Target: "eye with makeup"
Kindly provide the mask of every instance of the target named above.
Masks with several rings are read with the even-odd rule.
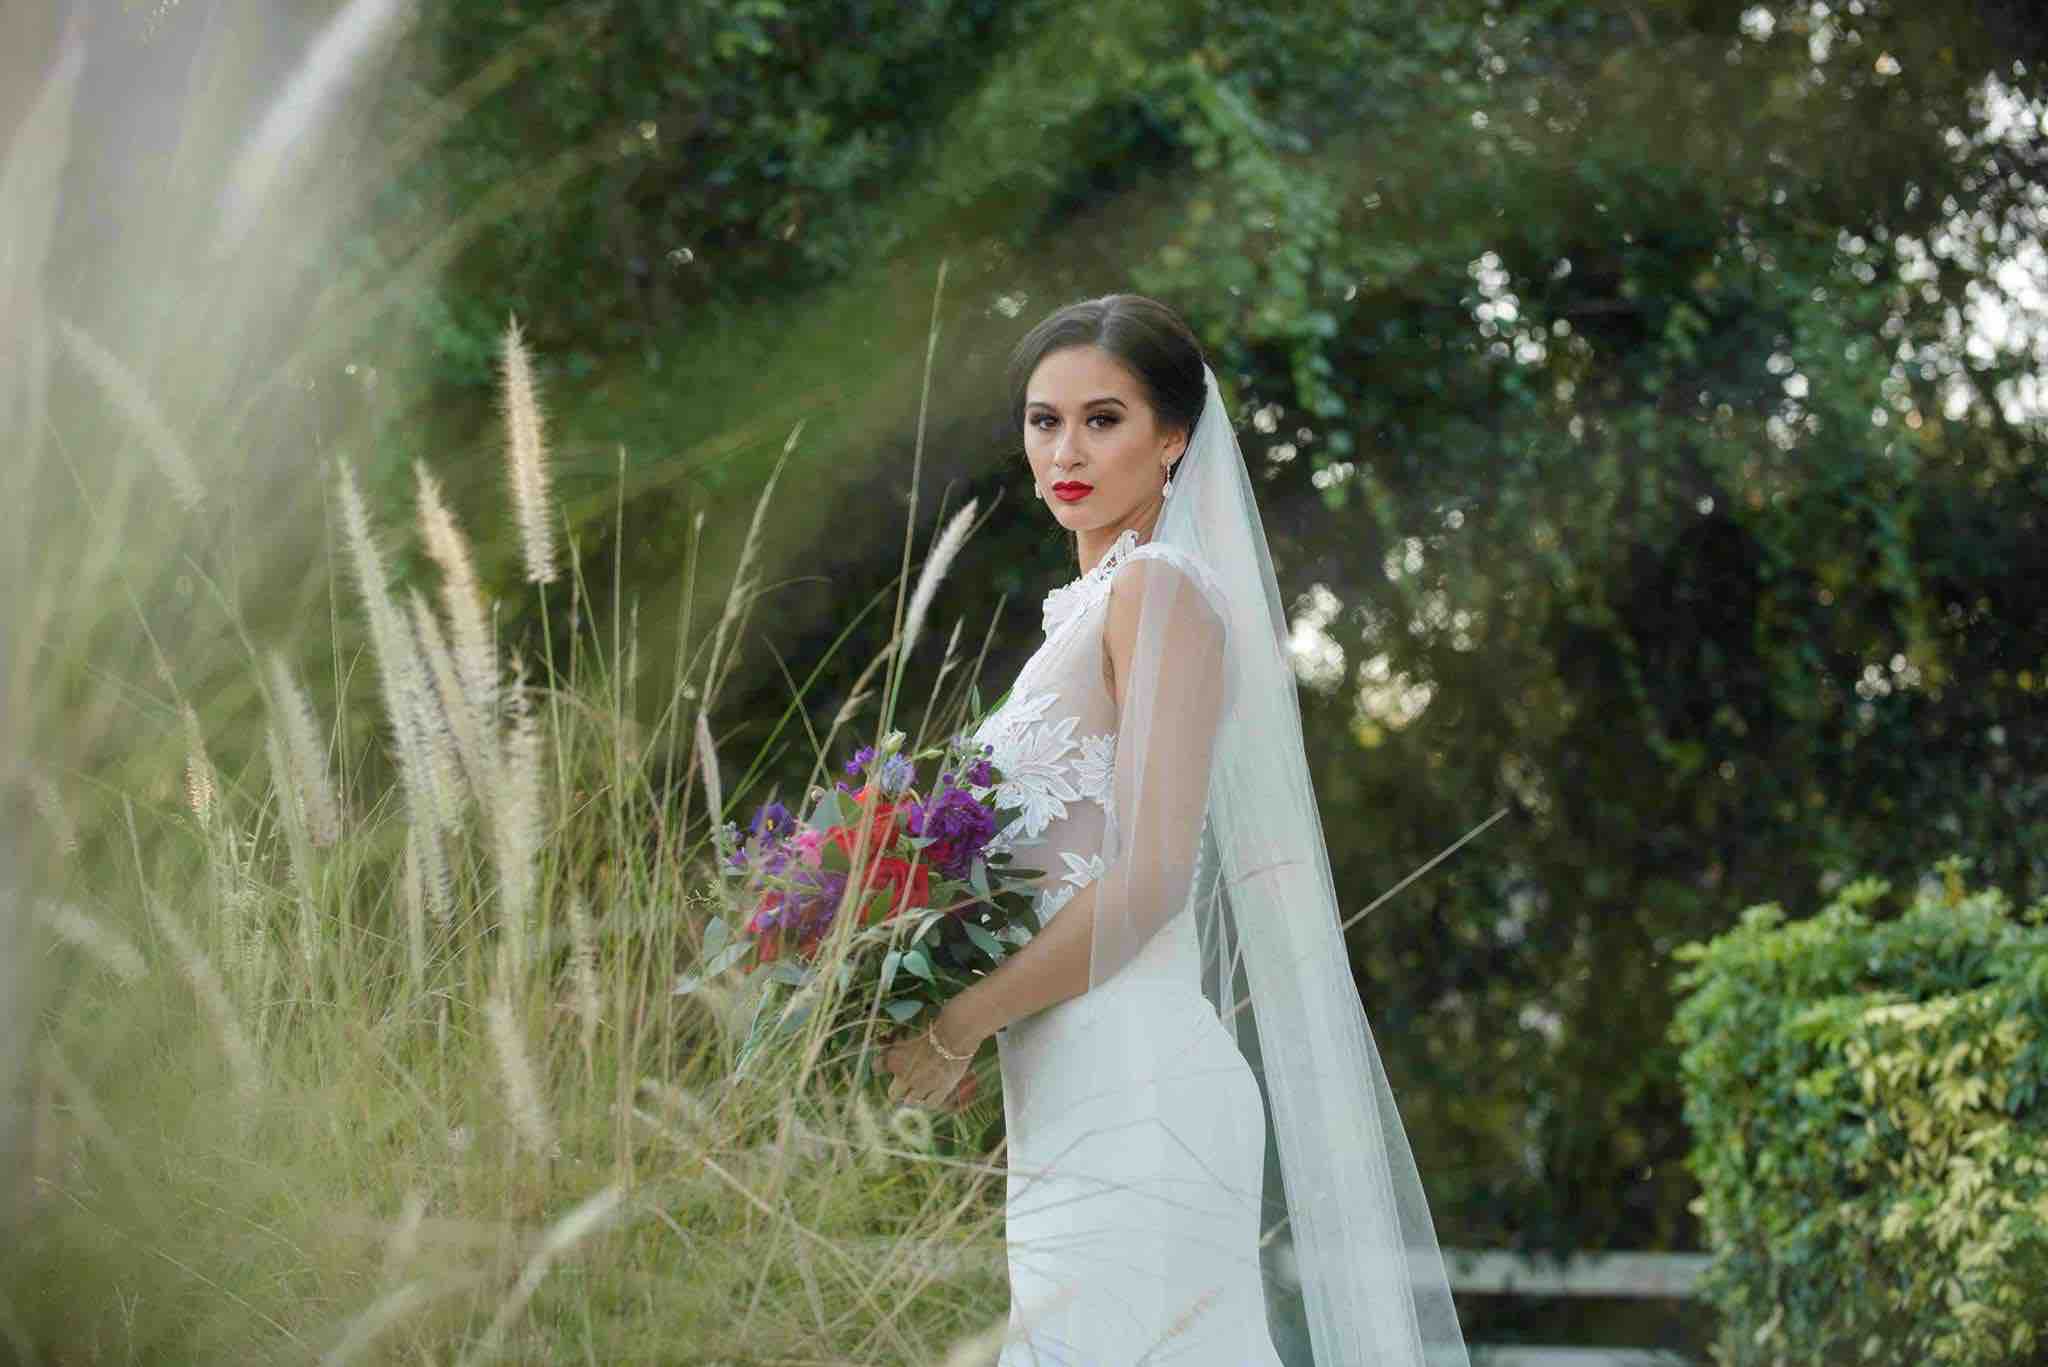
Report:
[[[1048,421],[1056,421],[1053,415],[1041,413],[1031,418],[1031,425],[1042,431],[1047,430],[1042,424],[1041,420]],[[1118,420],[1115,415],[1108,413],[1098,413],[1090,415],[1088,421],[1092,422],[1099,417],[1108,425],[1114,425]]]

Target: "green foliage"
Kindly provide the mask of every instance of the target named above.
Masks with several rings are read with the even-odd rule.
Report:
[[[1749,907],[1734,930],[1677,950],[1686,997],[1672,1027],[1695,1145],[1688,1161],[1704,1192],[1696,1204],[1716,1255],[1704,1292],[1721,1316],[1720,1363],[1838,1362],[1991,1364],[2037,1361],[2048,1310],[2048,935],[2048,900],[2020,920],[1997,888],[1966,888],[1963,859],[1948,859],[1895,918],[1877,914],[1890,885],[1873,878],[1849,882],[1813,917],[1791,922],[1776,902]]]
[[[1339,890],[1360,907],[1503,804],[1516,814],[1354,931],[1354,967],[1452,1239],[1556,1248],[1686,1246],[1694,1237],[1673,1051],[1665,1048],[1671,948],[1724,928],[1728,906],[1797,895],[1840,868],[1903,877],[1957,843],[1982,850],[1988,876],[2023,897],[2048,880],[2048,626],[2037,609],[2048,480],[2038,426],[2003,409],[2027,353],[1967,354],[1951,332],[2007,245],[2039,234],[2039,139],[1983,136],[1986,88],[2040,98],[2048,33],[2006,2],[1805,6],[1388,0],[885,6],[835,0],[772,7],[459,3],[420,32],[440,63],[426,87],[451,99],[502,61],[525,63],[482,95],[407,182],[419,206],[449,214],[591,147],[603,163],[482,226],[421,310],[446,320],[450,465],[489,469],[483,415],[464,413],[507,310],[531,324],[566,429],[594,439],[562,454],[564,501],[601,591],[614,574],[662,623],[689,512],[710,509],[706,562],[772,446],[804,416],[807,491],[781,522],[769,648],[740,667],[725,725],[756,739],[787,704],[783,665],[799,676],[898,569],[893,517],[913,427],[914,368],[937,261],[950,264],[925,487],[997,508],[945,609],[990,622],[993,674],[1029,650],[1035,596],[1076,568],[1029,495],[1002,414],[1001,355],[1047,308],[1082,295],[1132,288],[1166,297],[1200,333],[1236,412],[1288,604],[1326,592],[1333,675],[1304,692],[1304,723]],[[764,786],[799,783],[800,758],[763,751]],[[611,480],[622,460],[630,498],[617,534]],[[836,666],[818,684],[834,704],[854,690]],[[514,603],[507,635],[543,629]]]

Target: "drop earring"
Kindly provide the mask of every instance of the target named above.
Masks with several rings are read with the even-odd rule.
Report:
[[[1173,484],[1170,471],[1162,487],[1161,494],[1162,499],[1170,497],[1173,489]]]

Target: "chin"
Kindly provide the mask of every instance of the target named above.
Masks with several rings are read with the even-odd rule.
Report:
[[[1056,520],[1066,531],[1075,532],[1098,529],[1112,524],[1116,519],[1104,516],[1099,508],[1085,508],[1057,503],[1056,499],[1052,505]]]

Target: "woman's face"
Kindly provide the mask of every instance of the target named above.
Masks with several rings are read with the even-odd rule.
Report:
[[[1027,382],[1024,416],[1024,447],[1040,496],[1063,527],[1074,532],[1148,524],[1157,510],[1168,467],[1186,445],[1186,433],[1163,429],[1134,374],[1109,352],[1093,344],[1062,348],[1043,357]]]

